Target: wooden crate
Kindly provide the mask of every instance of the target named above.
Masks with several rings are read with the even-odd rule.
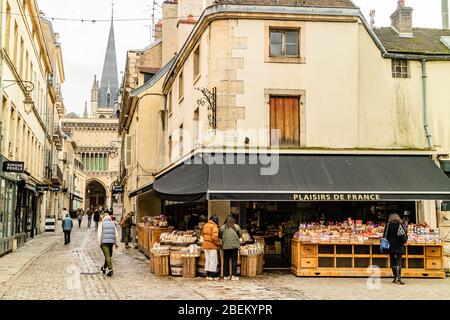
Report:
[[[153,255],[154,261],[154,271],[155,275],[160,276],[168,276],[169,274],[169,255]]]
[[[258,260],[257,256],[242,256],[241,259],[241,276],[246,277],[253,277],[257,275],[257,260]]]
[[[197,274],[200,276],[206,276],[205,265],[206,261],[205,258],[205,254],[203,250],[202,251],[200,257],[197,258]]]
[[[258,256],[257,254],[257,274],[261,274],[263,273],[264,261],[264,256],[263,254],[259,254]]]
[[[155,259],[153,254],[150,251],[149,258],[150,258],[149,261],[149,269],[151,273],[154,273],[155,271],[154,263],[154,259]]]
[[[183,278],[195,278],[196,276],[196,258],[194,257],[183,257]]]
[[[182,276],[183,274],[182,270],[183,268],[183,263],[182,252],[180,247],[171,247],[170,254],[169,262],[171,271],[171,275],[176,276]]]
[[[388,254],[384,254],[380,252],[380,248],[379,241],[371,241],[360,243],[342,243],[336,242],[320,243],[316,244],[306,243],[293,239],[291,243],[292,249],[292,259],[291,272],[298,276],[357,277],[368,277],[374,273],[370,266],[378,266],[377,273],[382,277],[392,277],[392,272],[390,268],[390,258]],[[411,243],[406,245],[406,249],[403,258],[402,277],[428,278],[445,278],[445,273],[443,267],[443,261],[442,244],[427,244]]]
[[[143,234],[143,238],[142,236],[143,241],[142,242],[142,246],[144,250],[148,250],[152,248],[149,248],[149,228],[144,228],[142,232]]]

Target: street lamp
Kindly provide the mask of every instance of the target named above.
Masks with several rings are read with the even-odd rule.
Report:
[[[31,113],[33,111],[34,107],[34,102],[31,96],[31,93],[34,89],[34,85],[33,83],[29,81],[9,80],[2,80],[6,82],[11,82],[13,83],[3,88],[5,89],[15,84],[19,84],[19,83],[23,86],[26,93],[26,95],[24,101],[23,100],[24,105],[24,109],[27,114]]]

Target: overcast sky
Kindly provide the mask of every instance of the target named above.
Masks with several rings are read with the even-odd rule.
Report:
[[[66,78],[63,88],[63,95],[67,112],[83,113],[84,106],[86,100],[89,108],[90,92],[94,74],[100,79],[110,24],[109,22],[80,22],[53,20],[54,31],[60,33]],[[151,22],[153,0],[114,0],[114,15],[116,19],[148,19],[148,21],[116,21],[114,25],[115,31],[117,61],[119,73],[124,70],[126,50],[143,48],[149,44],[150,40],[149,26]],[[109,19],[111,15],[111,0],[38,0],[39,8],[49,17],[80,19]],[[441,0],[406,0],[406,4],[414,8],[413,19],[414,26],[420,27],[441,28]],[[368,20],[369,10],[376,9],[375,26],[390,26],[389,16],[396,8],[397,0],[354,0]],[[161,14],[161,8],[157,6],[155,12],[158,18]],[[156,0],[161,4],[163,0]],[[123,75],[119,74],[119,81]]]

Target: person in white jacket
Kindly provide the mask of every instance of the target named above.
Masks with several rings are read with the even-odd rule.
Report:
[[[113,276],[112,257],[113,249],[114,245],[117,249],[118,247],[119,237],[116,222],[112,221],[110,216],[107,213],[104,217],[101,223],[99,224],[98,229],[97,238],[98,236],[98,242],[103,252],[105,259],[103,267],[101,269],[104,275],[108,270],[107,276]]]

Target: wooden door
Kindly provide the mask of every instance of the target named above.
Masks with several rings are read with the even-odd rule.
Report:
[[[270,107],[270,118],[271,140],[271,145],[276,145],[276,135],[272,134],[272,129],[279,129],[279,146],[300,146],[300,120],[299,97],[293,97],[271,96],[269,101]]]

